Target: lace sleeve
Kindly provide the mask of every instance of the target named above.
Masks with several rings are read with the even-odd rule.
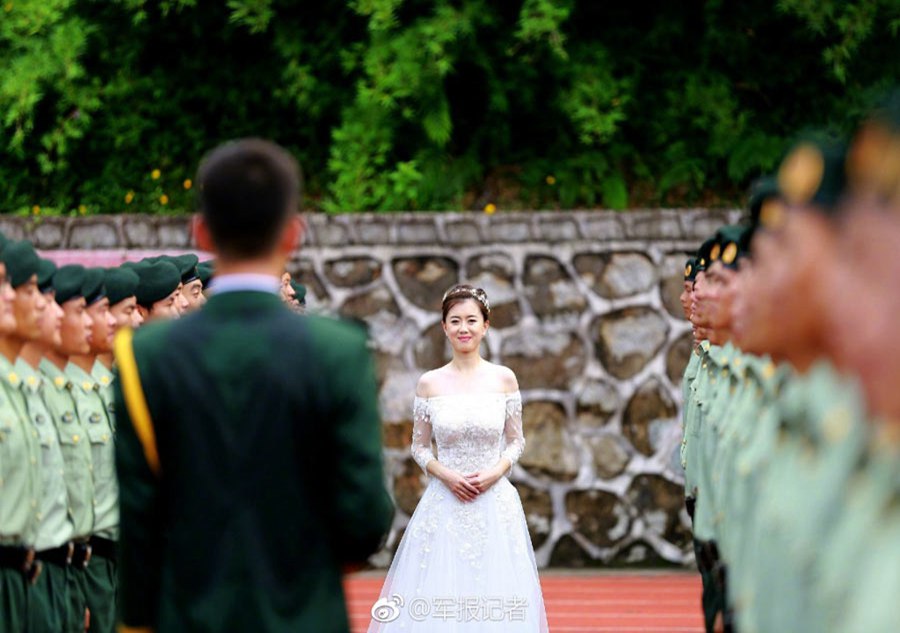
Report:
[[[427,464],[435,458],[432,449],[432,434],[431,413],[426,399],[417,396],[414,401],[413,422],[413,430],[411,446],[411,453],[414,459],[427,475]]]
[[[508,395],[506,402],[506,415],[504,429],[504,433],[505,447],[500,456],[507,458],[510,463],[510,467],[506,474],[510,473],[513,465],[517,462],[525,448],[525,441],[523,433],[522,414],[522,402],[520,392],[517,391]]]

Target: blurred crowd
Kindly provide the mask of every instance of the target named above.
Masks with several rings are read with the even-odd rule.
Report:
[[[900,329],[897,325],[900,303],[900,93],[884,101],[849,140],[811,134],[799,140],[772,176],[758,180],[752,189],[744,222],[718,229],[685,263],[682,305],[693,326],[694,350],[684,376],[684,432],[681,455],[685,472],[687,509],[693,523],[694,547],[703,585],[703,607],[707,631],[774,632],[897,632],[900,628]]]

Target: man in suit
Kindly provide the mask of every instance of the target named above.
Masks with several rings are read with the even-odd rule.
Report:
[[[118,420],[117,450],[121,497],[120,574],[120,614],[125,630],[172,632],[345,632],[349,629],[341,583],[341,568],[362,562],[377,549],[390,525],[393,507],[384,485],[374,368],[362,330],[344,323],[294,314],[279,298],[280,276],[305,227],[296,211],[300,201],[300,170],[287,152],[267,141],[249,139],[229,143],[213,151],[202,163],[197,177],[200,212],[193,225],[199,248],[216,253],[216,274],[206,306],[177,320],[155,322],[116,334],[115,350],[119,372],[115,398]]]

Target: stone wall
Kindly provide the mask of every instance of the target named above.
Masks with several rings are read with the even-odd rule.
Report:
[[[678,301],[685,254],[720,225],[738,219],[735,211],[660,210],[624,212],[459,213],[310,216],[307,239],[291,261],[291,269],[308,288],[309,308],[364,320],[368,324],[377,360],[387,469],[399,511],[385,549],[372,562],[387,566],[426,482],[409,453],[412,400],[418,375],[449,360],[449,349],[440,327],[440,298],[449,286],[463,280],[485,288],[492,305],[492,327],[485,340],[485,357],[514,369],[523,393],[526,449],[511,478],[521,494],[539,565],[568,567],[690,562],[692,557],[678,455],[680,439],[680,377],[690,352],[689,331]],[[44,249],[122,249],[189,249],[186,219],[119,216],[95,219],[51,219],[36,225],[25,219],[0,218],[0,230],[11,236],[28,236]]]

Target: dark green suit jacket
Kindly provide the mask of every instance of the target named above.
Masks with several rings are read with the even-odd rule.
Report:
[[[341,565],[365,560],[380,544],[392,520],[393,506],[384,486],[380,430],[373,363],[361,329],[338,321],[294,314],[273,294],[246,291],[214,295],[202,309],[180,320],[148,325],[135,332],[132,346],[155,434],[161,473],[153,474],[124,400],[121,380],[116,380],[117,449],[121,510],[119,613],[125,626],[153,626],[160,632],[307,633],[344,632],[349,630],[341,582]]]

